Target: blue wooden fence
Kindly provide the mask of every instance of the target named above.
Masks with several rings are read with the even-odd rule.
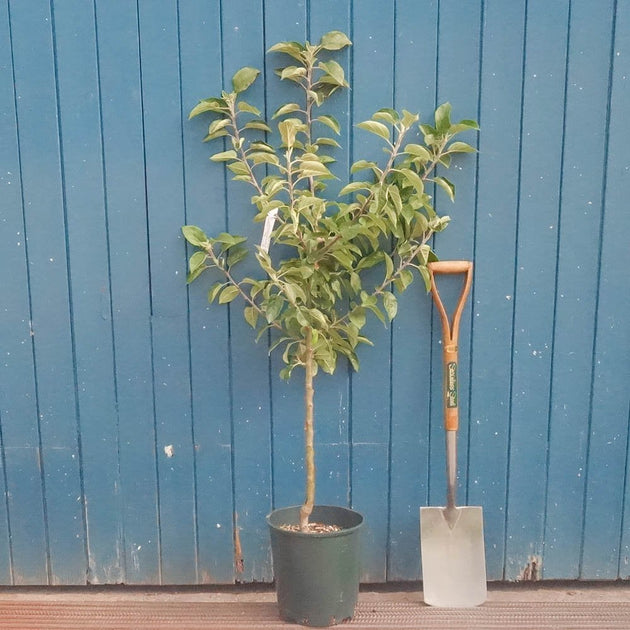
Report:
[[[260,237],[250,224],[249,195],[207,160],[203,120],[187,121],[187,113],[200,98],[216,94],[241,65],[260,66],[272,86],[274,61],[263,52],[278,40],[311,38],[339,28],[355,42],[344,58],[353,90],[331,102],[331,111],[346,127],[337,156],[342,168],[376,147],[353,125],[388,105],[430,115],[438,103],[450,100],[456,117],[479,119],[478,152],[449,171],[459,193],[454,207],[438,196],[437,204],[454,222],[435,244],[440,257],[475,260],[474,291],[462,323],[462,428],[460,442],[461,498],[484,507],[488,578],[513,580],[536,571],[545,578],[613,579],[630,577],[629,391],[630,375],[630,214],[629,210],[630,0],[345,0],[1,0],[0,16],[0,584],[183,584],[264,581],[272,578],[264,515],[274,506],[298,503],[301,499],[301,383],[278,380],[279,360],[254,343],[239,309],[210,308],[203,283],[186,288],[186,248],[178,230],[185,222]],[[420,282],[401,299],[400,315],[389,330],[370,323],[377,345],[362,352],[362,371],[321,377],[317,394],[319,502],[352,505],[366,516],[363,579],[374,582],[419,579],[419,505],[443,504],[444,486],[439,325]],[[265,93],[260,83],[250,99],[272,112],[285,98],[287,87]]]

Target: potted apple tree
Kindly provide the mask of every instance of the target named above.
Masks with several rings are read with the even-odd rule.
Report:
[[[319,43],[279,42],[269,52],[282,54],[290,62],[276,71],[281,80],[294,82],[299,99],[283,104],[272,116],[278,133],[272,131],[259,109],[242,98],[260,72],[252,67],[241,68],[233,77],[231,90],[198,102],[189,116],[211,115],[206,142],[221,138],[227,145],[209,159],[224,163],[235,179],[252,188],[253,220],[264,224],[262,242],[249,244],[245,238],[228,232],[209,237],[198,226],[183,226],[184,238],[197,249],[189,259],[189,283],[208,270],[214,280],[209,290],[209,301],[226,304],[241,300],[244,318],[260,338],[270,339],[270,351],[280,351],[284,366],[279,376],[287,380],[298,367],[304,377],[304,466],[306,475],[305,502],[300,506],[277,509],[268,516],[279,608],[282,619],[316,627],[334,624],[353,616],[359,585],[359,531],[364,518],[351,508],[315,505],[314,390],[318,370],[333,374],[342,356],[359,370],[358,347],[372,342],[361,332],[369,314],[385,323],[397,314],[397,293],[402,293],[419,273],[429,290],[428,262],[436,259],[428,241],[447,226],[450,217],[437,215],[424,185],[433,181],[453,200],[454,186],[435,172],[438,165],[448,167],[452,154],[475,151],[470,145],[452,139],[460,132],[478,128],[474,121],[451,122],[448,102],[436,109],[434,125],[419,124],[423,143],[407,140],[418,128],[418,115],[382,108],[358,127],[381,138],[386,156],[382,164],[367,158],[356,161],[349,170],[358,176],[335,195],[327,195],[325,181],[335,177],[329,168],[337,142],[332,136],[339,133],[339,122],[319,110],[335,92],[348,87],[343,69],[333,56],[352,43],[343,32],[333,31],[323,35]],[[239,274],[239,262],[252,254],[261,270],[255,277]]]

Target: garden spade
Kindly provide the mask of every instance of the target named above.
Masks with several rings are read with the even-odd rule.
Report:
[[[421,546],[424,600],[428,605],[444,607],[469,607],[479,605],[485,601],[487,594],[482,507],[456,507],[457,465],[458,395],[458,338],[461,315],[472,281],[472,261],[441,261],[429,263],[432,295],[440,316],[443,334],[444,407],[444,423],[446,436],[447,507],[420,507]],[[439,294],[435,278],[437,274],[465,274],[465,279],[451,322]]]

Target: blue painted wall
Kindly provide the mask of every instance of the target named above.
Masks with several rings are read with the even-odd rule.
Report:
[[[282,383],[276,376],[280,361],[255,344],[239,310],[208,307],[203,282],[186,288],[186,248],[178,230],[185,222],[260,237],[249,221],[248,191],[226,180],[221,167],[209,162],[203,120],[187,121],[187,113],[200,98],[217,94],[241,65],[260,66],[274,87],[274,63],[263,51],[278,40],[311,38],[336,28],[348,32],[355,45],[343,55],[353,90],[331,101],[331,111],[346,126],[337,156],[342,168],[376,146],[354,125],[385,105],[430,114],[439,102],[451,101],[455,117],[479,120],[478,155],[467,157],[448,172],[459,190],[454,207],[438,196],[438,207],[454,221],[435,243],[440,257],[475,260],[474,288],[461,330],[462,418],[460,445],[460,498],[484,508],[489,579],[514,580],[535,563],[544,578],[609,579],[630,577],[629,393],[630,373],[630,211],[630,133],[630,0],[388,0],[1,0],[0,10],[0,584],[182,584],[269,581],[272,573],[264,517],[272,507],[297,503],[302,499],[300,382]],[[419,579],[419,505],[444,503],[439,323],[419,282],[401,298],[400,315],[389,329],[370,323],[377,345],[362,352],[362,372],[322,376],[317,394],[319,502],[351,505],[365,514],[364,581]],[[289,88],[265,93],[261,81],[248,99],[273,112]]]

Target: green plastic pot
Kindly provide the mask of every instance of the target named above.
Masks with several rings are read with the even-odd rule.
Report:
[[[315,506],[310,521],[343,527],[340,531],[314,534],[283,530],[282,525],[293,525],[299,523],[300,505],[276,510],[267,517],[270,532],[275,582],[280,616],[283,620],[309,626],[325,627],[337,624],[352,618],[358,597],[360,574],[360,543],[359,536],[364,517],[357,512],[346,508],[332,506]]]

